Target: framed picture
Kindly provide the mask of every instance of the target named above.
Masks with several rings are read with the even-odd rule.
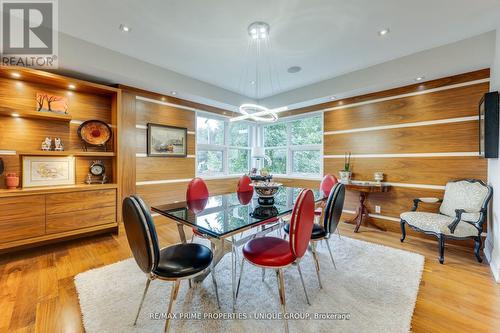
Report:
[[[70,156],[66,157],[52,156],[23,156],[22,161],[23,179],[22,186],[25,187],[49,186],[62,185],[71,185],[75,184],[75,158]]]
[[[156,124],[148,123],[147,128],[147,152],[148,156],[173,157],[187,157],[187,128],[183,128]]]
[[[68,114],[68,101],[66,97],[54,95],[49,93],[43,92],[37,92],[36,95],[37,111],[42,112],[49,112],[61,114]]]

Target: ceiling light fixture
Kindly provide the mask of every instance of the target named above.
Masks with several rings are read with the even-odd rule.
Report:
[[[379,36],[383,36],[387,35],[390,31],[390,29],[388,28],[384,28],[386,29],[383,29],[378,32]]]
[[[123,32],[130,32],[131,30],[131,28],[123,24],[120,24],[119,29]]]
[[[72,84],[69,84],[68,87],[70,89],[76,89],[76,85]]]
[[[250,36],[253,40],[266,39],[267,39],[269,35],[270,27],[267,23],[263,22],[253,22],[248,28],[248,32]]]
[[[175,91],[171,91],[171,95],[175,96],[176,94],[177,96],[177,92]]]
[[[266,59],[263,57],[269,57],[272,53],[269,37],[270,27],[268,23],[257,21],[250,24],[247,29],[250,40],[247,51],[245,64],[249,64],[250,68],[243,68],[240,82],[249,82],[252,87],[244,86],[242,93],[246,95],[249,89],[257,100],[263,95],[262,86],[270,89],[271,94],[275,93],[275,86],[279,87],[279,80],[277,71],[273,70],[274,62],[270,59]],[[232,122],[248,119],[260,122],[275,122],[278,118],[277,112],[283,111],[288,108],[273,109],[257,104],[246,103],[239,106],[239,111],[242,115],[229,119]],[[274,71],[277,75],[272,75]],[[266,79],[270,79],[267,84]],[[251,77],[249,73],[253,74]]]
[[[424,80],[425,77],[424,76],[420,76],[416,78],[415,77],[415,81],[419,82],[423,80]]]
[[[337,99],[336,96],[332,96],[328,99],[332,100],[336,100]]]
[[[16,72],[12,72],[14,73],[11,73],[11,76],[15,78],[20,78],[21,76],[21,74]]]
[[[20,117],[20,114],[16,113],[12,113],[11,116],[13,117],[17,117],[15,118]]]

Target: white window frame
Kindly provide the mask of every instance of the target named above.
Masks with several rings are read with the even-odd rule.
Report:
[[[229,149],[235,149],[248,150],[248,170],[243,173],[246,173],[249,171],[252,164],[251,157],[251,149],[254,145],[255,131],[255,123],[248,121],[241,121],[249,126],[249,143],[248,147],[235,146],[229,145],[229,129],[230,125],[229,118],[211,113],[200,111],[196,111],[195,116],[196,117],[195,124],[195,138],[196,142],[195,163],[195,174],[206,179],[222,179],[228,176],[235,176],[242,175],[242,172],[232,173],[229,172]],[[197,127],[198,117],[203,117],[209,119],[219,120],[224,122],[224,141],[222,145],[212,144],[198,144],[198,138]],[[198,150],[207,151],[223,151],[223,156],[222,160],[223,166],[223,171],[214,175],[198,174]]]
[[[260,144],[266,149],[286,149],[287,153],[286,170],[286,174],[272,174],[276,177],[304,179],[312,179],[316,180],[321,178],[323,175],[323,166],[324,154],[323,150],[324,134],[324,112],[315,112],[305,115],[291,116],[273,123],[259,126],[261,140]],[[321,143],[317,144],[301,145],[291,145],[291,123],[297,120],[310,118],[320,116],[321,122]],[[305,151],[307,150],[318,150],[320,153],[320,169],[318,174],[293,173],[293,151]],[[285,123],[287,132],[287,141],[285,146],[267,147],[264,146],[265,141],[264,134],[265,136],[264,128],[275,124]]]

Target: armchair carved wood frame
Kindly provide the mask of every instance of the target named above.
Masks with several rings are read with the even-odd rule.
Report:
[[[475,256],[478,262],[483,262],[480,253],[482,245],[481,235],[483,230],[483,225],[486,219],[488,206],[493,193],[493,188],[480,180],[472,179],[465,179],[450,182],[446,185],[445,194],[443,199],[433,198],[418,198],[413,200],[414,205],[410,212],[402,213],[400,223],[402,235],[400,241],[404,242],[406,235],[405,225],[408,224],[413,230],[437,237],[439,242],[439,263],[444,264],[444,257],[445,239],[451,239],[460,240],[473,239],[475,242],[474,250]],[[417,212],[418,206],[420,202],[429,203],[441,204],[439,213]]]

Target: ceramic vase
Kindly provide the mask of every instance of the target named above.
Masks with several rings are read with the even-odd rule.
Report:
[[[16,189],[19,185],[19,176],[16,176],[18,175],[14,173],[10,173],[6,175],[5,179],[6,185],[8,189]]]

